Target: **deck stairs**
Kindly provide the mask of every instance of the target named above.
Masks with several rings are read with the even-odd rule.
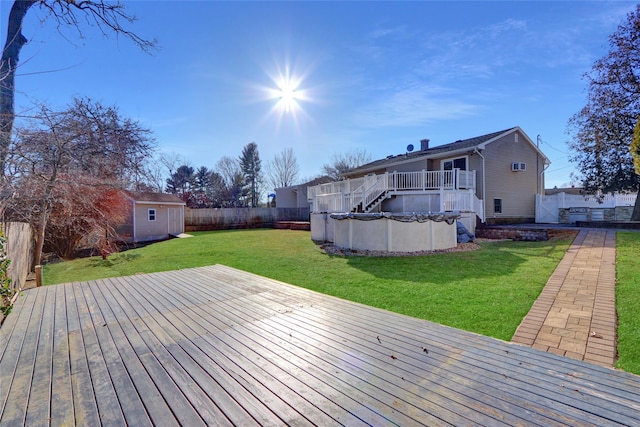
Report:
[[[379,205],[384,200],[389,197],[389,191],[387,176],[385,175],[373,175],[365,177],[365,180],[361,187],[360,187],[353,192],[359,196],[354,198],[350,211],[353,212],[360,212],[369,213]]]

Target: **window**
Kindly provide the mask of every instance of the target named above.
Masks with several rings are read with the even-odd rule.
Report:
[[[148,221],[155,221],[156,219],[156,209],[148,209]]]
[[[454,169],[467,170],[467,158],[465,157],[459,157],[461,158],[457,158],[443,161],[442,165],[442,169],[445,170],[452,170]]]
[[[513,164],[512,162],[511,169],[513,171],[525,171],[526,169],[526,163],[522,162],[514,162]]]
[[[502,199],[494,199],[494,213],[502,213]]]

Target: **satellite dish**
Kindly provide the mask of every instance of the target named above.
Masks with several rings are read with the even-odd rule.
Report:
[[[411,152],[415,149],[414,148],[413,144],[409,144],[407,147],[407,152]]]

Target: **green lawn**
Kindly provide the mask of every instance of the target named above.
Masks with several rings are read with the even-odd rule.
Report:
[[[500,242],[482,243],[480,250],[426,256],[375,258],[329,256],[311,241],[309,232],[265,229],[193,233],[194,238],[176,239],[113,255],[106,260],[96,257],[48,265],[44,269],[44,284],[76,281],[202,266],[219,263],[324,293],[509,341],[570,244],[569,240],[541,242]]]
[[[617,251],[616,268],[617,283],[616,288],[616,305],[618,313],[618,345],[619,359],[615,367],[640,375],[640,255],[640,232],[618,232],[616,246]]]

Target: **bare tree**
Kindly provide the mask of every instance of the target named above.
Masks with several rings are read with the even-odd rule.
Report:
[[[180,165],[186,165],[190,166],[186,160],[181,154],[173,152],[169,153],[163,152],[158,156],[158,160],[160,164],[161,164],[166,168],[169,175],[173,174],[177,169]]]
[[[90,192],[91,187],[122,188],[127,181],[124,177],[129,176],[138,164],[127,157],[139,158],[150,156],[154,147],[149,131],[127,119],[120,117],[115,108],[103,106],[85,99],[78,99],[66,110],[58,113],[42,106],[38,121],[29,127],[18,129],[16,136],[10,147],[7,165],[10,172],[4,184],[12,189],[13,197],[7,200],[8,206],[7,213],[10,217],[23,219],[32,224],[36,232],[36,246],[34,252],[34,263],[40,263],[49,220],[55,209],[61,207],[57,202],[64,188],[74,188],[76,193]]]
[[[158,157],[154,156],[147,159],[145,164],[144,173],[144,181],[137,184],[134,191],[145,193],[162,193],[165,183],[165,177],[166,175],[164,171],[165,167],[160,161]]]
[[[327,176],[335,180],[341,179],[341,175],[371,161],[371,155],[363,149],[359,150],[354,150],[341,154],[334,153],[331,157],[331,163],[325,163],[322,168],[322,173]]]
[[[79,1],[73,0],[15,0],[12,5],[7,24],[7,37],[4,45],[0,62],[0,181],[5,173],[5,163],[13,129],[15,113],[15,74],[18,67],[21,50],[28,41],[22,33],[24,19],[31,8],[37,7],[45,13],[47,17],[54,20],[59,31],[63,27],[71,27],[77,29],[79,38],[83,36],[80,23],[84,22],[92,26],[96,26],[106,36],[109,32],[124,36],[132,41],[144,51],[149,51],[156,46],[156,40],[147,40],[122,26],[134,22],[136,18],[125,11],[125,7],[120,1],[88,0]]]
[[[76,174],[72,177],[61,174],[53,193],[51,212],[46,225],[45,242],[45,247],[54,252],[63,259],[71,259],[81,245],[87,245],[97,250],[105,259],[109,254],[117,251],[117,229],[124,224],[132,208],[129,200],[123,191],[106,185],[99,179],[89,176],[80,177]]]
[[[246,197],[246,192],[244,188],[244,175],[238,160],[224,155],[216,164],[215,169],[222,179],[225,186],[225,191],[223,206],[228,207],[237,207],[244,206],[244,200]]]
[[[228,156],[224,156],[220,158],[216,164],[214,169],[220,174],[226,185],[229,185],[236,181],[238,176],[242,177],[242,171],[238,160]]]
[[[298,178],[300,168],[292,148],[287,148],[282,150],[279,154],[274,155],[273,160],[267,163],[266,172],[267,178],[272,189],[291,186]]]

